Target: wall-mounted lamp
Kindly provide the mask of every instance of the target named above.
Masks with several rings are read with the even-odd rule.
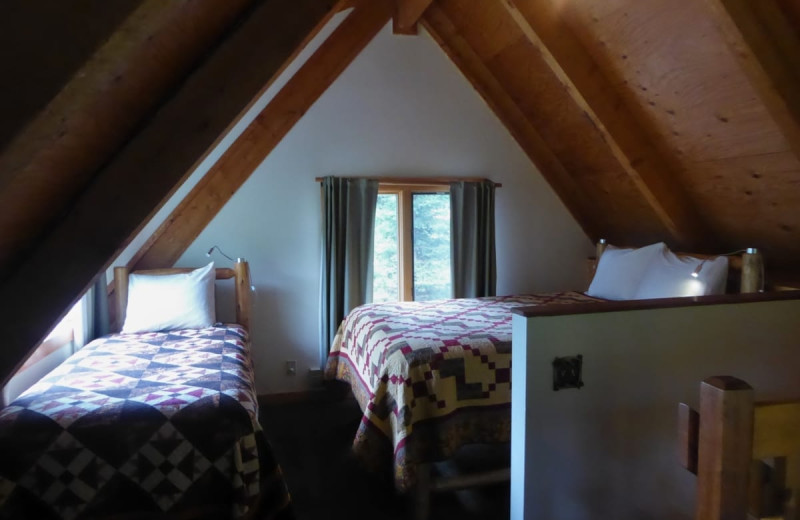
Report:
[[[207,251],[206,256],[210,258],[215,249],[218,252],[223,256],[232,262],[236,261],[231,257],[223,252],[219,246],[215,245],[214,245]]]
[[[717,255],[718,256],[729,256],[744,253],[742,257],[742,272],[740,286],[741,292],[758,292],[764,290],[764,267],[761,255],[757,248],[751,247]],[[703,259],[690,275],[694,278],[698,278],[701,271],[708,259]]]
[[[240,256],[235,260],[230,256],[223,252],[219,246],[214,245],[207,251],[206,256],[211,257],[212,253],[216,250],[220,254],[229,260],[234,263],[243,262],[246,260]],[[250,268],[249,263],[247,265],[247,273],[251,283],[250,287],[250,291],[254,293],[256,289]]]

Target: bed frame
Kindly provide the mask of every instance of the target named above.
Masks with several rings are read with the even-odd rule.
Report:
[[[697,520],[746,519],[746,518],[797,519],[800,515],[800,401],[777,403],[754,403],[754,389],[745,382],[732,376],[715,376],[702,381],[700,390],[699,413],[682,402],[679,406],[679,433],[681,462],[684,467],[697,475]]]
[[[251,319],[251,286],[249,265],[246,260],[238,258],[233,268],[216,268],[216,280],[234,279],[235,286],[236,322],[245,327],[249,332]],[[125,320],[128,295],[128,280],[131,273],[128,267],[114,267],[114,308],[116,315],[112,329],[118,332]],[[143,270],[133,271],[133,274],[157,275],[167,275],[191,272],[194,268],[163,268],[165,269]]]

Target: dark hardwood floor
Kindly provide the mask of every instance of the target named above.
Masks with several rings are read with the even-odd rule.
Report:
[[[350,397],[336,397],[305,402],[261,405],[261,421],[283,470],[292,498],[297,520],[345,519],[350,520],[369,519],[406,520],[411,518],[412,505],[410,499],[396,492],[390,471],[378,474],[364,470],[351,454],[352,441],[361,416],[357,403]],[[505,484],[471,490],[437,494],[432,497],[430,518],[435,519],[489,520],[509,518],[509,485]],[[478,467],[485,468],[509,463],[508,447],[496,447],[466,450],[456,458],[455,466],[473,468]]]

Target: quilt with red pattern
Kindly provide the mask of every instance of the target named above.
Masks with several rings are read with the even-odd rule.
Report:
[[[283,478],[260,426],[247,333],[236,325],[153,333],[117,334],[101,338],[84,347],[0,412],[0,518],[72,519],[93,518],[291,518],[290,500]]]
[[[390,456],[393,463],[397,487],[404,491],[416,482],[416,464],[450,458],[460,446],[471,443],[497,443],[510,442],[511,353],[511,308],[523,306],[592,302],[598,300],[577,292],[548,294],[413,302],[369,304],[354,309],[343,321],[334,340],[327,362],[325,377],[348,382],[364,414],[354,442],[354,452],[373,468]]]

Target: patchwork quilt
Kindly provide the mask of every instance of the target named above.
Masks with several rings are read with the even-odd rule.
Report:
[[[334,340],[327,363],[325,377],[348,382],[364,414],[354,442],[354,452],[374,468],[391,451],[397,487],[402,490],[410,488],[416,481],[416,464],[450,458],[460,446],[471,443],[510,442],[511,352],[511,308],[524,306],[592,302],[598,300],[577,292],[550,294],[371,304],[355,308],[343,321]]]
[[[218,326],[209,328],[108,336],[90,343],[41,380],[0,413],[0,518],[72,519],[93,518],[291,518],[289,496],[280,471],[259,423],[247,332],[239,326]]]

